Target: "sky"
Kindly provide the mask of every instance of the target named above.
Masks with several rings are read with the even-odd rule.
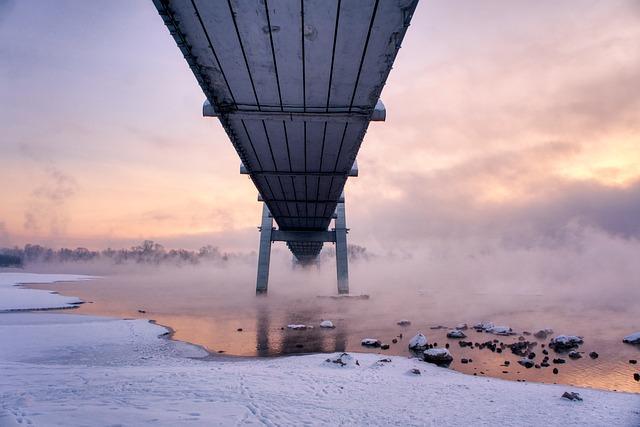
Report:
[[[578,236],[597,234],[632,242],[640,237],[640,0],[604,0],[525,1],[500,0],[421,0],[382,95],[387,111],[387,122],[371,124],[358,157],[360,177],[348,180],[346,191],[350,243],[363,245],[375,252],[408,253],[421,246],[459,242],[497,242],[504,247],[574,245]],[[36,243],[57,247],[126,247],[148,237],[171,247],[195,248],[207,244],[238,251],[255,250],[261,208],[251,181],[238,173],[239,159],[217,120],[200,116],[204,96],[151,1],[0,0],[0,247]]]

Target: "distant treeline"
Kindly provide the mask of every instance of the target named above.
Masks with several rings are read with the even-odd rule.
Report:
[[[212,261],[225,262],[232,258],[241,258],[246,255],[223,253],[215,247],[209,245],[203,247],[196,251],[181,249],[166,249],[160,244],[146,239],[141,245],[132,247],[128,249],[106,249],[99,251],[93,251],[86,248],[79,248],[71,249],[67,248],[53,249],[38,245],[28,244],[23,247],[5,248],[0,249],[0,267],[22,266],[27,264],[44,263],[84,262],[101,260],[110,261],[116,264],[130,263],[147,264],[197,264],[204,261]]]
[[[0,267],[21,267],[28,264],[45,263],[59,263],[105,261],[116,264],[172,264],[176,265],[197,264],[204,262],[226,262],[232,259],[240,259],[247,260],[255,258],[255,253],[230,253],[222,252],[217,248],[210,245],[204,246],[195,251],[183,249],[167,249],[162,245],[150,240],[145,240],[142,244],[128,249],[107,249],[96,251],[81,247],[73,249],[66,248],[54,249],[35,244],[28,244],[21,248],[0,248]],[[351,244],[348,247],[348,256],[351,261],[368,260],[372,255],[368,253],[365,247]],[[331,258],[335,257],[335,250],[333,246],[327,245],[321,256]]]

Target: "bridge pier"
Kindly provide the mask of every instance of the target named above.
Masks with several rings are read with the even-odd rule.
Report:
[[[266,204],[263,204],[262,218],[260,232],[259,253],[257,275],[256,290],[256,294],[266,294],[268,289],[268,283],[270,263],[270,259],[273,225],[273,219]]]
[[[337,203],[335,214],[335,229],[323,231],[303,231],[299,230],[293,231],[274,229],[273,224],[273,219],[265,202],[263,206],[261,227],[259,227],[260,233],[256,289],[256,294],[267,294],[268,286],[271,246],[273,241],[292,242],[330,242],[335,243],[336,248],[337,294],[349,294],[348,267],[347,234],[344,195]]]

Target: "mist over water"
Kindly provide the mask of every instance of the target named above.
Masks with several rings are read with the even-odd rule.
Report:
[[[562,241],[532,245],[513,245],[503,239],[434,240],[427,246],[414,250],[378,252],[367,259],[353,260],[350,265],[351,295],[369,295],[369,299],[336,300],[325,297],[337,294],[334,259],[325,255],[319,265],[306,268],[295,267],[286,248],[274,245],[268,297],[255,297],[255,262],[244,259],[199,266],[76,264],[38,266],[35,270],[98,274],[105,278],[90,282],[44,286],[92,302],[79,307],[77,313],[150,318],[175,329],[175,338],[202,345],[214,352],[247,356],[271,356],[309,352],[372,351],[360,346],[360,340],[369,336],[391,344],[391,348],[380,353],[407,355],[407,339],[420,330],[440,346],[449,341],[455,360],[451,367],[465,372],[536,381],[557,382],[639,392],[640,386],[632,377],[634,371],[627,359],[640,358],[640,348],[622,344],[622,337],[640,329],[640,289],[638,285],[640,242],[585,228],[567,231]],[[584,335],[583,358],[560,366],[560,375],[551,375],[551,368],[526,370],[515,363],[518,358],[510,354],[497,355],[486,351],[459,348],[456,341],[445,339],[446,329],[432,330],[437,325],[452,327],[461,322],[471,325],[484,320],[508,326],[519,332],[551,327],[558,334]],[[517,336],[504,338],[468,331],[468,339],[481,342],[498,338],[507,343],[517,340]],[[311,330],[293,331],[286,328],[287,324],[305,324],[315,326]],[[332,320],[337,327],[332,330],[319,329],[319,322],[325,319]],[[403,329],[395,324],[399,319],[410,319],[413,325]],[[513,361],[507,375],[499,365],[505,360]],[[474,358],[473,364],[459,364],[460,357]],[[591,351],[597,351],[601,356],[595,361],[586,356]],[[401,333],[405,336],[396,345],[390,342]]]

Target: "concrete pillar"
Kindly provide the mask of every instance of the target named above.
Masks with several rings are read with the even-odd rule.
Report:
[[[265,202],[263,205],[262,219],[260,233],[259,253],[257,275],[256,290],[256,294],[267,294],[270,262],[271,242],[271,237],[273,226],[273,219]]]
[[[336,257],[337,279],[338,294],[349,294],[348,265],[347,240],[346,233],[347,235],[345,208],[345,203],[343,202],[337,204],[336,211],[337,217],[335,221],[336,244]]]

